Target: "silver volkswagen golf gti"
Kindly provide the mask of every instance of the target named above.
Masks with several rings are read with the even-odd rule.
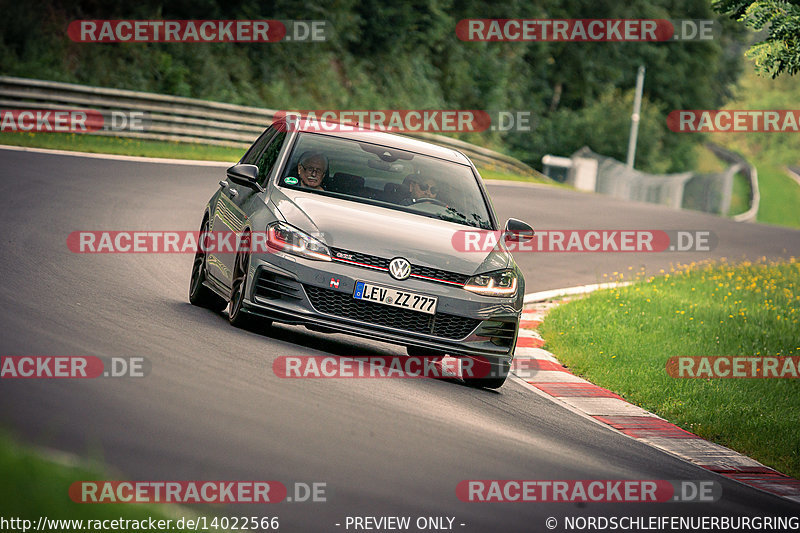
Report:
[[[256,140],[237,165],[233,165],[206,206],[200,234],[223,240],[228,233],[236,248],[224,252],[215,246],[199,245],[192,269],[189,298],[191,303],[220,312],[228,306],[229,321],[238,327],[256,321],[305,325],[315,331],[350,334],[406,346],[409,356],[469,358],[479,369],[463,380],[474,386],[497,388],[505,382],[513,356],[523,302],[524,280],[504,241],[531,239],[533,228],[512,218],[500,229],[478,172],[467,157],[454,150],[397,135],[375,131],[317,131],[277,121]],[[466,252],[457,245],[463,231],[502,235],[491,251]]]

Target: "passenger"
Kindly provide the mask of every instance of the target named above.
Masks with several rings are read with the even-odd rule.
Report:
[[[408,188],[409,196],[408,204],[414,203],[421,200],[428,199],[437,199],[439,189],[434,180],[423,175],[411,174],[405,178],[404,183]]]

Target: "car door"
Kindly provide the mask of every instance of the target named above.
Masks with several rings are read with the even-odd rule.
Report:
[[[231,243],[231,248],[235,252],[238,236],[248,223],[255,209],[264,208],[264,203],[260,193],[254,189],[224,180],[225,184],[218,196],[214,220],[215,230],[222,232],[218,235],[227,235],[225,242]],[[286,130],[280,131],[270,127],[243,157],[241,164],[255,164],[258,168],[258,182],[263,188],[267,189],[269,179],[277,161],[287,135]],[[230,288],[235,258],[235,253],[222,253],[213,259],[219,278]],[[265,231],[266,228],[251,228],[252,231]],[[209,255],[209,265],[213,261]]]
[[[213,209],[213,216],[211,222],[211,230],[216,236],[217,245],[214,253],[209,253],[207,261],[207,269],[208,273],[230,288],[232,284],[233,267],[236,254],[237,237],[247,225],[248,219],[248,209],[252,207],[253,200],[259,193],[252,188],[234,183],[225,177],[220,182],[221,189]],[[259,138],[247,152],[239,163],[245,164],[255,164],[277,132],[274,127],[270,127]]]

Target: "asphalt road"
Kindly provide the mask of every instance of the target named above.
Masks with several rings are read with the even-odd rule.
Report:
[[[0,212],[2,279],[0,286],[1,355],[145,356],[153,366],[148,378],[80,380],[4,380],[0,382],[1,424],[29,442],[104,459],[113,479],[164,480],[268,480],[327,483],[327,502],[235,506],[225,511],[281,518],[281,531],[343,531],[346,516],[451,516],[459,531],[543,531],[546,517],[580,516],[799,515],[800,506],[724,479],[592,423],[509,381],[499,392],[472,389],[444,380],[287,380],[274,377],[271,362],[280,355],[401,354],[400,347],[282,326],[255,332],[232,329],[223,316],[191,306],[186,299],[192,256],[168,254],[78,255],[67,250],[66,236],[77,229],[195,230],[203,207],[223,173],[219,168],[117,161],[0,150],[4,207]],[[516,216],[541,229],[690,229],[714,231],[720,245],[711,253],[605,254],[520,254],[530,291],[603,281],[602,274],[644,266],[648,272],[705,257],[747,258],[799,255],[800,231],[736,223],[719,218],[551,188],[490,184],[494,205],[500,217]],[[608,504],[464,503],[456,498],[457,482],[469,479],[714,479],[723,486],[723,498],[717,503]]]

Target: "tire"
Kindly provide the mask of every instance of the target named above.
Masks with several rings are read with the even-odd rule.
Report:
[[[510,371],[510,363],[506,361],[491,363],[484,358],[472,358],[474,365],[474,375],[483,377],[464,377],[463,380],[466,385],[477,388],[499,389],[504,384]]]
[[[191,304],[213,310],[215,312],[220,313],[227,305],[227,301],[218,295],[212,290],[203,284],[206,278],[206,255],[198,242],[198,248],[196,252],[193,264],[189,290],[189,300]],[[201,234],[208,232],[208,219],[204,219],[201,229]]]
[[[245,245],[245,249],[238,250],[234,264],[230,301],[228,315],[228,320],[234,327],[245,328],[252,325],[254,321],[253,317],[243,310],[243,304],[247,282],[250,255],[249,250],[249,234],[243,236],[242,241]]]

